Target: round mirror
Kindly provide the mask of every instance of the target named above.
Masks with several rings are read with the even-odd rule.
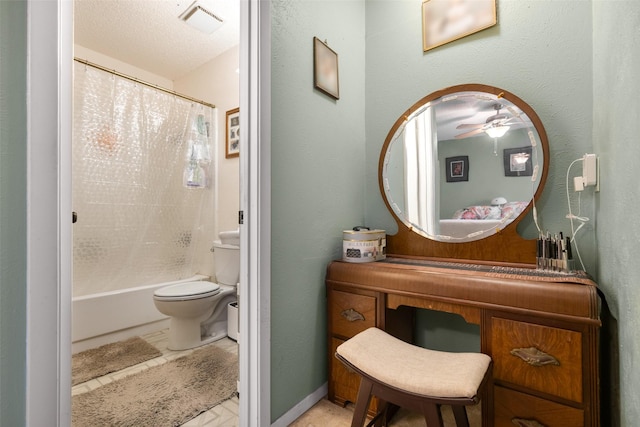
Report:
[[[431,94],[419,101],[397,120],[387,137],[381,153],[379,173],[380,187],[388,207],[399,222],[418,235],[440,242],[470,242],[489,237],[515,226],[528,210],[539,193],[546,178],[548,158],[547,136],[540,120],[532,108],[515,95],[495,87],[475,84],[468,84],[448,88]]]

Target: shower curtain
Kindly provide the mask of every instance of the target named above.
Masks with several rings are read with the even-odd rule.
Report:
[[[199,261],[209,254],[210,243],[213,239],[214,219],[216,116],[214,109],[80,63],[75,63],[74,91],[73,168],[73,210],[78,213],[78,220],[73,229],[74,262],[73,287],[74,297],[188,278],[197,272]]]

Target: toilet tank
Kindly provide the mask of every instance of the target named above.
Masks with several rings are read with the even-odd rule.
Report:
[[[215,241],[213,245],[214,249],[215,262],[216,282],[219,284],[223,284],[232,286],[236,286],[239,281],[240,265],[240,251],[239,245],[225,244],[220,241]]]
[[[219,233],[220,242],[223,244],[239,246],[240,244],[240,234],[239,229],[235,229],[237,230],[227,231],[223,231]]]

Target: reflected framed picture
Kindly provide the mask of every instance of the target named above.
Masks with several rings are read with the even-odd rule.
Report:
[[[505,176],[509,177],[526,176],[532,176],[532,146],[525,147],[504,149],[503,152],[503,159]]]
[[[469,167],[469,160],[468,156],[458,156],[454,157],[450,157],[445,159],[446,167],[446,182],[455,182],[468,181]]]
[[[496,8],[496,0],[424,0],[422,4],[423,44],[423,51],[427,51],[453,41],[496,25],[497,21]]]
[[[316,37],[313,38],[314,50],[314,87],[326,94],[337,100],[339,99],[339,83],[338,60],[338,55],[325,43]]]
[[[239,107],[226,112],[226,140],[225,157],[230,158],[239,157],[240,128],[239,117]]]

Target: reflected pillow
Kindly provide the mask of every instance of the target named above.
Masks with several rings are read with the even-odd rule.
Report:
[[[485,206],[479,205],[477,206],[470,206],[459,210],[454,213],[453,219],[474,220],[497,219],[501,219],[501,210],[499,206]]]
[[[474,220],[499,220],[505,218],[516,218],[527,206],[529,202],[508,202],[501,206],[483,205],[470,206],[456,211],[451,219]]]

